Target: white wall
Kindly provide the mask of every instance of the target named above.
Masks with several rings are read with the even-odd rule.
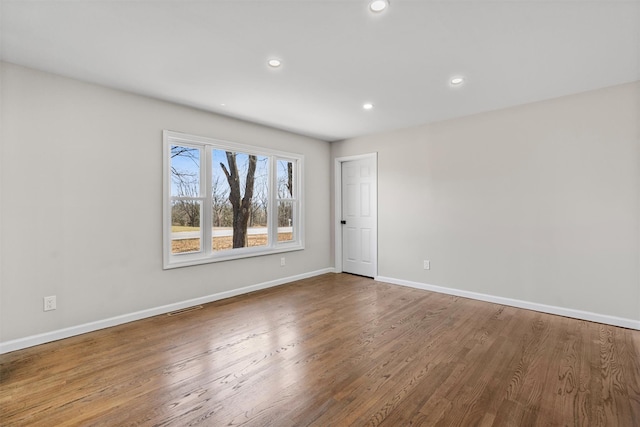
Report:
[[[379,276],[631,319],[640,321],[640,82],[484,114],[330,144],[265,127],[0,62],[0,344],[188,300],[319,271],[332,267],[330,188],[332,158],[379,151]],[[279,267],[279,255],[274,255],[164,271],[162,267],[161,185],[163,128],[305,154],[306,250],[287,254],[287,267]],[[42,296],[58,295],[58,310],[42,312]],[[422,270],[422,259],[431,259],[432,270]]]
[[[330,268],[329,171],[330,147],[328,143],[208,113],[4,63],[1,67],[1,164],[0,342],[6,342],[244,287]],[[167,129],[305,154],[305,194],[306,250],[286,253],[287,265],[280,268],[280,254],[162,271],[162,129]],[[57,294],[58,310],[44,313],[42,307],[42,297]]]
[[[588,312],[636,321],[640,319],[640,130],[640,86],[638,82],[538,103],[381,134],[356,138],[332,144],[332,158],[377,151],[379,155],[379,276]],[[431,259],[431,270],[423,270],[423,259]]]

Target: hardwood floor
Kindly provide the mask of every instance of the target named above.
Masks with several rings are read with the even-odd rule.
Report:
[[[164,315],[0,356],[0,424],[4,426],[129,425],[180,426],[544,426],[640,426],[640,332],[376,282],[370,279],[341,274],[330,274],[205,305],[200,309],[173,316]]]

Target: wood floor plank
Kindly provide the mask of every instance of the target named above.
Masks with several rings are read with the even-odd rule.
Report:
[[[0,426],[227,426],[429,426],[597,426],[640,427],[640,332],[377,282],[370,279],[344,274],[328,274],[204,305],[201,309],[174,316],[159,316],[35,347],[0,355]]]

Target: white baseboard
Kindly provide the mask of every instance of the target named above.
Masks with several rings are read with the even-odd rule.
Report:
[[[640,330],[640,321],[573,309],[548,305],[520,300],[502,297],[445,287],[410,281],[380,276],[376,276],[374,280],[382,282],[415,288],[440,293],[463,297],[488,302],[557,315],[600,323],[632,329]]]
[[[319,270],[287,277],[218,293],[197,298],[161,306],[84,324],[13,340],[0,343],[0,354],[6,353],[54,341],[94,331],[174,311],[227,298],[292,282],[328,273],[334,272],[334,268],[327,268]]]

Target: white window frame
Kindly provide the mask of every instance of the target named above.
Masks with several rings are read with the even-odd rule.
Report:
[[[281,151],[167,130],[163,130],[163,268],[166,269],[217,262],[300,250],[304,249],[304,220],[303,185],[304,155]],[[268,157],[269,165],[269,197],[267,214],[268,228],[268,244],[263,246],[240,248],[217,251],[212,251],[212,215],[211,211],[212,201],[212,149],[236,152]],[[171,233],[172,207],[171,182],[171,148],[174,144],[200,149],[200,197],[191,198],[202,202],[200,217],[201,230],[200,251],[176,254],[172,254]],[[277,242],[278,221],[277,208],[278,204],[277,187],[277,164],[279,160],[294,162],[294,196],[290,200],[294,202],[293,217],[293,237],[291,241]]]

